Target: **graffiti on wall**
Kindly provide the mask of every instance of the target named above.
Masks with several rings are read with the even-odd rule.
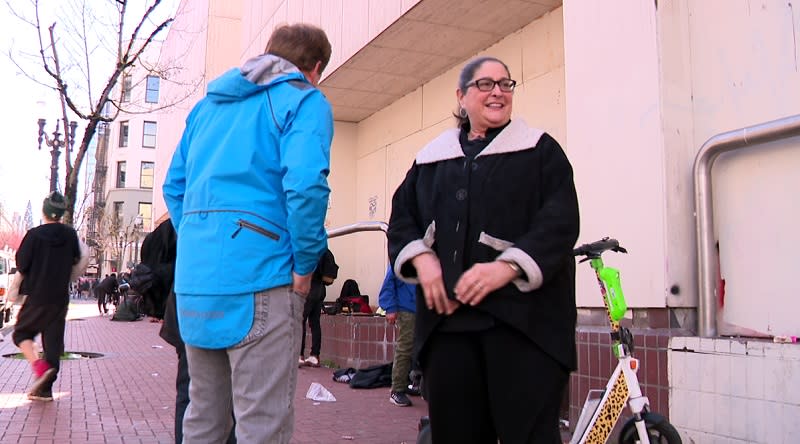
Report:
[[[378,196],[371,196],[368,200],[368,210],[369,218],[373,220],[377,211]]]

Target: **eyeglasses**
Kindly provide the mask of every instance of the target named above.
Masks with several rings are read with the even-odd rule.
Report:
[[[490,78],[481,78],[469,83],[465,85],[467,89],[472,86],[475,86],[479,91],[488,92],[492,91],[497,84],[502,92],[512,92],[515,88],[517,82],[514,80],[505,78],[496,81]]]

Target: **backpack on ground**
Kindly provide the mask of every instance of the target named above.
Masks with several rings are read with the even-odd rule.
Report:
[[[126,299],[118,305],[116,310],[111,319],[113,321],[126,321],[130,322],[139,320],[142,316],[139,311],[137,302],[135,300],[136,298],[131,297]]]

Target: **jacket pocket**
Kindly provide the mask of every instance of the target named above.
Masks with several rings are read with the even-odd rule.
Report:
[[[236,237],[243,228],[246,228],[276,241],[280,239],[280,236],[276,233],[262,227],[258,225],[243,219],[238,219],[236,223],[238,227],[231,236],[232,239]]]

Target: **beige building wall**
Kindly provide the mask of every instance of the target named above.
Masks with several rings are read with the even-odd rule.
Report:
[[[567,106],[568,152],[575,166],[583,222],[581,240],[587,241],[606,235],[618,237],[631,254],[614,256],[614,264],[621,269],[630,306],[697,306],[697,289],[693,173],[693,160],[703,143],[716,134],[798,113],[797,27],[799,14],[788,5],[768,2],[726,1],[686,2],[624,2],[609,8],[608,3],[566,1],[564,6]],[[797,329],[789,308],[797,305],[790,299],[800,288],[791,272],[791,249],[800,239],[797,230],[790,226],[800,211],[790,192],[800,184],[794,171],[800,160],[795,140],[721,156],[713,171],[715,226],[721,247],[721,272],[727,283],[723,321],[765,333],[786,334]],[[579,275],[579,305],[592,305],[584,296],[595,283],[586,273]]]
[[[800,187],[800,137],[766,145],[756,146],[723,156],[716,162],[713,172],[713,185],[715,229],[720,245],[721,272],[726,281],[726,294],[723,318],[726,322],[771,335],[798,335],[797,316],[800,282],[796,277],[796,246],[800,244],[800,235],[795,222],[800,216],[800,202],[795,193]],[[687,61],[691,81],[692,144],[694,153],[706,140],[717,134],[800,113],[800,41],[797,30],[800,26],[800,11],[790,3],[774,2],[721,1],[695,2],[684,0],[666,5],[664,12],[676,17],[691,38]]]
[[[608,265],[620,269],[629,306],[664,307],[666,282],[665,259],[664,168],[659,89],[659,59],[652,2],[627,2],[613,6],[600,2],[567,2],[564,6],[564,26],[566,81],[567,150],[574,167],[582,220],[579,242],[591,242],[606,236],[617,238],[630,254],[611,255],[605,259]],[[578,268],[578,305],[595,306],[602,304],[594,275],[586,266]]]
[[[355,221],[353,216],[356,212],[356,202],[358,175],[354,166],[356,162],[356,152],[352,148],[357,142],[357,124],[342,122],[335,122],[334,133],[335,135],[331,149],[331,169],[328,180],[331,191],[328,211],[325,221],[325,228],[329,229],[351,224]],[[356,262],[358,247],[354,241],[356,239],[365,239],[377,240],[381,238],[381,234],[374,232],[349,235],[329,240],[329,248],[334,254],[336,261],[339,266],[339,278],[330,286],[326,290],[326,299],[333,300],[339,296],[343,282],[350,277],[359,280],[354,276],[358,266]],[[363,293],[368,294],[365,287],[359,286]]]

